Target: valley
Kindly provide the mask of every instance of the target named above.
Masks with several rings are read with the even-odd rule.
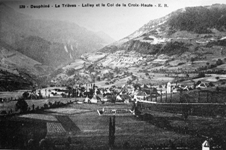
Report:
[[[225,119],[226,63],[226,4],[215,4],[207,6],[188,7],[174,11],[167,15],[158,19],[151,20],[127,36],[115,42],[109,35],[101,31],[91,31],[75,23],[60,20],[42,19],[19,13],[0,1],[0,109],[1,132],[5,133],[0,138],[0,148],[6,148],[37,149],[41,148],[64,149],[135,149],[199,149],[204,141],[210,142],[212,147],[217,150],[225,149]],[[88,3],[81,7],[95,7]],[[62,7],[76,7],[68,4]],[[115,116],[117,120],[115,125]],[[139,7],[135,5],[131,7]]]
[[[218,4],[211,7],[205,7],[187,8],[187,11],[181,9],[159,19],[152,20],[130,35],[118,41],[106,46],[95,53],[88,53],[81,56],[85,61],[86,63],[83,70],[78,71],[78,73],[86,74],[87,78],[91,74],[96,75],[95,82],[97,85],[104,86],[122,85],[133,79],[134,83],[159,84],[165,84],[168,82],[179,82],[187,80],[191,80],[198,81],[199,75],[202,74],[206,74],[206,80],[216,81],[209,76],[221,76],[224,81],[226,54],[225,40],[226,34],[222,23],[220,23],[213,28],[211,23],[208,31],[199,29],[193,31],[192,29],[187,30],[177,29],[183,26],[179,24],[181,22],[187,22],[187,20],[179,19],[173,24],[172,20],[183,14],[188,16],[191,22],[197,21],[201,24],[203,23],[196,20],[199,17],[207,17],[201,14],[206,11],[211,12],[218,8]],[[217,16],[224,11],[225,4],[214,14]],[[191,18],[191,16],[197,14],[197,18]],[[112,77],[108,79],[103,77],[108,75]],[[189,11],[194,10],[194,14]],[[116,84],[111,84],[113,80]],[[178,27],[173,25],[177,23]]]

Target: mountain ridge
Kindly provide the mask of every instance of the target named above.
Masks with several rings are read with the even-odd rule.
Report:
[[[135,50],[135,49],[139,51],[140,47],[146,50],[141,51],[148,53],[148,51],[152,51],[151,53],[157,49],[159,49],[159,44],[161,44],[169,42],[176,41],[177,38],[180,42],[188,38],[193,39],[197,38],[198,34],[202,35],[203,34],[208,34],[212,36],[216,35],[219,39],[220,37],[219,33],[224,36],[226,20],[225,14],[226,10],[226,4],[213,4],[215,5],[207,6],[187,7],[183,9],[179,9],[161,18],[152,20],[147,23],[131,34],[124,38],[112,44],[107,46],[100,50],[102,52],[109,51],[113,50],[113,51],[122,49],[123,50]],[[217,19],[222,21],[220,22],[216,22]],[[205,12],[208,12],[208,15],[205,15]],[[213,19],[212,21],[208,21],[208,19]],[[211,24],[207,23],[211,22]]]
[[[85,58],[88,60],[96,60],[89,63],[93,66],[97,66],[92,73],[98,75],[98,81],[97,85],[106,86],[121,85],[128,83],[140,83],[144,84],[148,83],[155,84],[165,84],[168,82],[177,82],[187,80],[205,80],[205,82],[214,81],[218,81],[214,77],[222,74],[222,79],[226,71],[226,35],[225,24],[226,18],[224,17],[226,9],[226,5],[215,4],[210,6],[205,6],[189,7],[177,10],[159,19],[152,20],[128,36],[101,49],[95,54],[86,54]],[[89,75],[86,70],[80,72],[81,76],[85,74]],[[204,79],[205,75],[206,74],[213,77]],[[203,12],[209,12],[208,16]],[[221,20],[217,22],[216,20]]]
[[[2,62],[0,66],[1,70],[7,72],[13,76],[10,81],[14,82],[20,78],[22,82],[26,78],[29,83],[35,84],[40,82],[44,82],[53,71],[58,69],[73,61],[75,59],[79,58],[80,55],[86,52],[90,52],[95,51],[106,45],[106,41],[105,41],[93,32],[74,23],[62,21],[52,20],[43,20],[34,18],[31,16],[17,12],[6,4],[4,2],[0,2],[0,49],[1,51],[0,56]],[[6,87],[2,89],[6,89],[7,84],[5,82],[1,85]],[[4,72],[1,77],[3,78]],[[15,80],[12,78],[15,77]]]
[[[149,74],[163,71],[170,72],[183,72],[183,70],[188,70],[194,74],[197,70],[214,72],[220,68],[225,71],[224,63],[226,60],[226,43],[225,20],[224,13],[226,9],[226,5],[213,5],[211,6],[190,7],[182,9],[179,9],[161,18],[150,21],[143,26],[126,37],[109,45],[106,46],[95,53],[87,53],[83,55],[78,60],[78,51],[75,55],[74,50],[78,50],[79,45],[78,41],[68,40],[62,41],[61,36],[65,39],[72,37],[77,37],[80,33],[87,33],[85,29],[77,32],[74,28],[78,35],[70,34],[65,34],[72,24],[69,24],[60,30],[58,25],[55,29],[56,33],[50,32],[56,38],[51,40],[51,36],[47,31],[45,34],[39,33],[25,36],[13,43],[12,46],[24,54],[24,51],[30,49],[31,53],[25,53],[31,58],[45,65],[50,64],[45,57],[51,58],[51,67],[56,68],[50,76],[42,76],[43,81],[51,80],[63,84],[71,84],[78,81],[91,82],[95,81],[94,74],[102,84],[105,79],[110,80],[107,84],[115,82],[114,78],[117,78],[121,84],[121,79],[116,72],[122,71],[123,83],[131,79],[138,82],[138,80],[148,81],[154,77]],[[51,28],[55,21],[48,24],[47,28]],[[216,18],[210,21],[204,17],[213,18],[216,14]],[[40,58],[36,58],[33,54],[38,55],[45,55]],[[53,51],[61,55],[60,57],[53,55]],[[86,45],[81,54],[90,47]],[[88,42],[81,39],[80,45]],[[32,26],[37,22],[32,22],[28,25]],[[93,38],[91,33],[88,38]],[[208,16],[203,12],[209,12]],[[59,24],[63,25],[64,21]],[[200,22],[198,18],[202,18]],[[100,40],[97,37],[96,41]],[[46,35],[42,37],[39,35]],[[215,21],[216,19],[221,21]]]
[[[3,3],[0,4],[1,9],[1,13],[0,17],[1,21],[1,30],[0,28],[1,35],[0,39],[10,45],[13,45],[14,48],[20,50],[24,47],[27,47],[29,44],[25,42],[27,38],[28,40],[35,36],[37,40],[36,42],[40,44],[45,41],[50,42],[49,44],[54,48],[58,45],[63,45],[60,49],[65,52],[65,46],[68,45],[74,50],[71,54],[63,53],[57,50],[62,57],[66,57],[68,59],[62,60],[61,64],[65,62],[65,60],[70,60],[66,63],[69,63],[71,59],[77,58],[80,55],[85,52],[93,51],[97,50],[106,45],[105,41],[94,33],[74,23],[52,20],[47,20],[35,19],[30,16],[20,13],[18,13]],[[58,67],[52,62],[51,64],[51,57],[49,60],[45,60],[45,62],[49,62],[51,66]],[[49,49],[48,52],[52,54],[52,50]],[[36,60],[39,60],[40,56],[37,56]],[[24,49],[22,54],[26,54]],[[44,39],[45,40],[40,40],[40,38]],[[41,47],[37,48],[41,50]],[[35,39],[33,38],[33,42]]]

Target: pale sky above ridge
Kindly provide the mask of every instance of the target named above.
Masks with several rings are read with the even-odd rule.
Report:
[[[218,3],[222,4],[226,4],[226,0],[161,0],[6,0],[8,1],[0,0],[2,1],[12,8],[21,13],[27,14],[36,18],[44,19],[59,20],[73,22],[94,32],[103,31],[116,40],[118,40],[129,35],[151,20],[159,18],[164,16],[175,10],[186,7],[193,6],[203,6],[210,5]],[[51,8],[30,8],[31,5],[47,5],[49,4]],[[62,4],[76,5],[76,7],[62,7]],[[150,4],[154,7],[141,7],[142,2],[144,4]],[[88,4],[94,4],[94,7],[82,7]],[[159,3],[163,6],[166,4],[168,7],[157,7]],[[105,7],[101,6],[99,7],[95,6],[98,4],[105,4]],[[19,6],[24,5],[27,7],[24,9],[20,9]],[[117,7],[116,5],[118,2],[121,6]],[[115,6],[107,6],[108,3]],[[56,9],[55,4],[56,6],[60,5],[60,7]],[[136,5],[136,6],[132,7],[131,4]],[[125,8],[122,4],[126,4]]]

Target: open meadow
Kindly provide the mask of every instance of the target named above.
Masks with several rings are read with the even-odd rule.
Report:
[[[223,139],[225,139],[226,131],[224,127],[226,122],[224,117],[203,117],[189,116],[188,119],[184,120],[181,114],[158,112],[152,111],[150,116],[143,116],[137,117],[131,114],[133,113],[119,114],[124,110],[128,110],[132,108],[132,104],[119,103],[91,104],[79,104],[73,101],[74,102],[60,107],[48,108],[24,114],[20,114],[9,117],[1,117],[1,133],[0,139],[1,143],[0,148],[17,148],[24,149],[28,146],[27,142],[30,139],[34,139],[33,146],[38,149],[40,140],[46,138],[48,144],[56,149],[62,150],[67,147],[68,139],[70,139],[69,149],[82,149],[86,150],[91,149],[109,149],[109,119],[111,115],[100,115],[96,110],[103,110],[106,112],[110,112],[116,110],[120,111],[115,118],[115,139],[113,149],[140,149],[157,147],[162,148],[182,147],[182,149],[201,149],[201,143],[209,137],[219,137],[223,141],[217,141],[221,144],[224,143]],[[56,101],[68,102],[72,100],[67,98],[53,98],[52,101]],[[39,100],[40,106],[44,102]]]

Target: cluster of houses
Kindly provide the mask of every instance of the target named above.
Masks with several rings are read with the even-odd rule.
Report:
[[[171,93],[176,93],[182,90],[186,91],[195,89],[191,86],[180,85],[182,84],[170,83],[169,81],[167,84],[160,86],[153,86],[149,84],[142,84],[144,85],[138,84],[128,84],[121,86],[123,87],[118,87],[114,86],[110,88],[101,88],[95,87],[93,91],[93,96],[89,97],[87,95],[83,95],[86,97],[83,102],[97,103],[98,99],[99,100],[103,102],[110,101],[112,102],[119,101],[127,102],[137,100],[145,100],[152,95],[159,96],[162,94]],[[197,88],[206,88],[209,86],[205,83],[200,83],[195,87]],[[90,92],[88,87],[86,92]]]
[[[108,55],[108,57],[104,60],[102,62],[103,66],[104,65],[110,66],[109,65],[116,67],[120,67],[121,66],[126,67],[130,67],[138,64],[142,61],[143,61],[144,58],[139,54],[134,52],[130,52],[126,53],[123,51],[118,51],[113,54]]]

